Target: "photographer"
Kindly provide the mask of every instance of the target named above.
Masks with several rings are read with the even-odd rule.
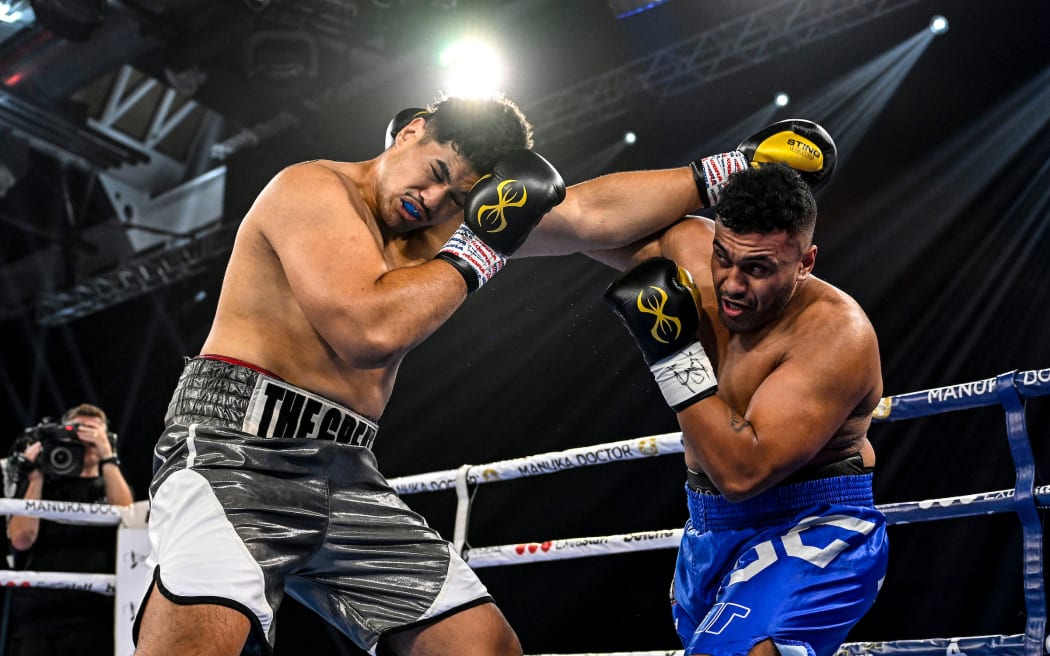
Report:
[[[110,435],[105,413],[94,405],[82,404],[66,411],[60,425],[45,422],[28,430],[15,446],[6,466],[15,486],[14,497],[120,505],[133,504],[133,495],[123,475],[115,450],[115,436]],[[9,643],[6,656],[81,655],[114,655],[114,602],[112,597],[88,591],[36,588],[10,589]],[[114,572],[116,528],[58,523],[33,517],[13,515],[9,518],[7,531],[17,568],[35,571],[110,573]]]

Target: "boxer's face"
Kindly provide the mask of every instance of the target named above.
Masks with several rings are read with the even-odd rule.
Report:
[[[426,137],[424,120],[418,117],[399,133],[394,145],[385,155],[378,178],[380,211],[383,219],[393,231],[401,233],[445,222],[461,215],[466,194],[479,176],[450,143],[440,143]]]
[[[733,332],[748,332],[759,328],[781,314],[791,299],[797,286],[811,271],[815,258],[816,246],[803,247],[798,238],[782,231],[767,234],[751,233],[735,233],[716,220],[711,266],[714,286],[719,302],[719,316],[724,326]]]

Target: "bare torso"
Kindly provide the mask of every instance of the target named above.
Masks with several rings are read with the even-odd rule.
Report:
[[[383,235],[370,208],[362,200],[355,186],[365,173],[359,164],[318,161],[296,166],[312,183],[330,188],[327,192],[342,200],[343,206],[333,208],[333,226],[326,223],[315,225],[312,218],[288,214],[286,206],[265,201],[265,191],[246,216],[240,227],[226,272],[212,327],[200,352],[236,358],[268,370],[291,383],[345,405],[371,418],[378,418],[387,403],[403,353],[380,366],[356,366],[338,354],[308,318],[273,244],[283,230],[328,231],[327,240],[337,245],[319,257],[330,258],[333,252],[352,261],[356,252],[338,247],[340,241],[377,254],[386,270],[409,266],[430,259],[455,225],[418,231],[410,236],[391,238]],[[274,182],[285,198],[296,193],[288,188],[303,180],[282,183],[280,177]],[[365,228],[343,234],[341,223],[352,222]],[[347,264],[332,260],[331,266]]]
[[[711,275],[711,245],[714,232],[713,223],[705,219],[691,219],[674,226],[661,240],[662,253],[690,271],[700,291],[702,303],[701,338],[717,371],[720,398],[741,417],[746,417],[753,397],[761,384],[789,359],[796,356],[802,345],[810,346],[822,324],[859,326],[858,330],[870,330],[870,324],[854,300],[837,288],[812,276],[801,285],[785,314],[754,332],[731,334],[721,323]],[[866,389],[859,400],[831,433],[818,437],[823,443],[807,464],[820,464],[860,452],[866,466],[874,466],[875,455],[867,436],[872,413],[881,398],[882,384],[877,349],[872,349],[863,385]],[[686,443],[686,463],[690,468],[700,472],[704,468]]]

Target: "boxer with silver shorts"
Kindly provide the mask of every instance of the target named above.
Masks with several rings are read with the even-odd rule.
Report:
[[[176,605],[209,601],[237,610],[251,619],[253,639],[273,647],[276,611],[285,592],[347,633],[358,646],[373,651],[381,634],[432,620],[491,600],[485,588],[450,545],[398,498],[378,471],[370,447],[378,429],[374,422],[344,407],[289,384],[246,363],[204,356],[188,361],[168,410],[165,430],[155,449],[158,464],[151,488],[150,534],[155,584]]]

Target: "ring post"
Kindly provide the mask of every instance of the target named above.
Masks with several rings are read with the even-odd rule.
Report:
[[[1044,652],[1044,634],[1047,614],[1045,594],[1043,589],[1042,550],[1043,537],[1040,517],[1035,498],[1035,463],[1026,426],[1025,408],[1016,385],[1017,371],[1012,371],[998,375],[996,382],[996,392],[1005,412],[1007,437],[1016,472],[1016,480],[1013,499],[1016,512],[1021,522],[1023,541],[1023,573],[1027,623],[1024,643],[1026,656],[1041,656]]]
[[[457,505],[454,529],[453,545],[459,555],[463,555],[466,542],[470,508],[470,500],[468,486],[468,475],[472,465],[463,465],[456,470],[455,486],[457,498]]]

